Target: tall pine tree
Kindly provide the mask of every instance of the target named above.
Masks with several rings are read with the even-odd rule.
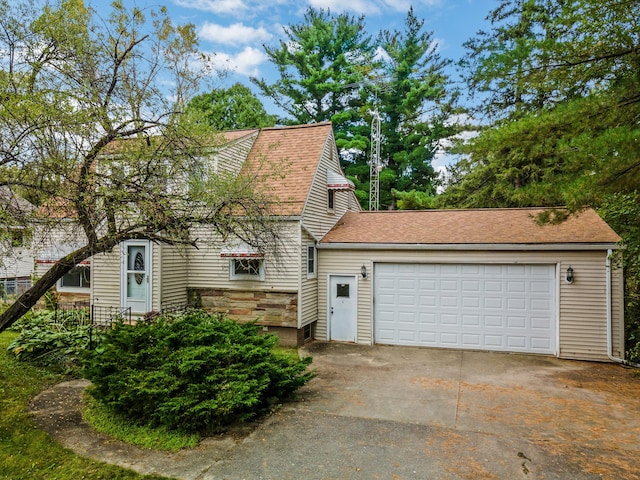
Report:
[[[379,94],[383,141],[381,156],[388,172],[381,174],[381,208],[395,208],[395,192],[416,191],[435,194],[434,178],[438,177],[431,164],[440,139],[453,135],[454,127],[446,122],[453,111],[453,96],[449,90],[450,81],[444,70],[450,62],[441,58],[432,32],[423,31],[424,21],[416,18],[412,6],[405,17],[405,31],[382,31],[378,39],[379,46],[384,52],[382,70],[388,81]]]
[[[259,87],[263,94],[271,99],[288,114],[289,118],[282,119],[284,123],[303,123],[333,121],[338,148],[343,151],[353,148],[365,151],[368,139],[353,127],[363,124],[360,112],[363,102],[360,97],[357,83],[363,76],[357,65],[368,65],[372,56],[373,48],[370,36],[366,35],[363,15],[357,18],[345,14],[336,15],[327,10],[310,8],[306,12],[301,23],[283,28],[287,40],[280,40],[278,47],[265,46],[266,54],[277,69],[280,77],[274,84],[269,84],[263,79],[251,78],[252,82]]]

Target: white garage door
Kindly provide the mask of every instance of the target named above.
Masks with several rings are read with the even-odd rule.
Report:
[[[555,265],[429,264],[376,264],[374,268],[374,339],[376,343],[389,344],[554,354],[556,349]]]

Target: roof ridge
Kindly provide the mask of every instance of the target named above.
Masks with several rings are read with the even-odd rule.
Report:
[[[357,213],[368,213],[372,214],[389,213],[414,213],[437,212],[450,213],[457,212],[490,211],[527,211],[542,210],[565,209],[568,207],[564,206],[548,207],[540,206],[538,207],[499,207],[465,208],[439,209],[400,210],[388,210],[368,211],[354,212]]]
[[[262,131],[272,131],[298,129],[307,128],[311,128],[325,126],[329,126],[333,123],[329,121],[325,121],[323,122],[309,123],[305,124],[287,125],[283,125],[271,127],[266,127],[259,129]]]

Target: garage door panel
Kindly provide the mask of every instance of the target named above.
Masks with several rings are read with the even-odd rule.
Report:
[[[535,329],[548,330],[550,329],[552,325],[550,320],[552,320],[547,316],[545,317],[531,317],[531,328],[535,330]]]
[[[502,309],[503,307],[503,303],[504,297],[486,296],[484,298],[484,308],[487,309]]]
[[[463,308],[473,308],[480,309],[481,299],[479,296],[464,296],[462,299],[462,304]]]
[[[469,327],[475,326],[478,327],[482,326],[481,325],[480,315],[462,315],[462,325]]]
[[[518,310],[525,310],[527,305],[526,299],[524,298],[507,298],[507,309],[511,311]]]
[[[441,324],[446,326],[457,325],[458,323],[458,316],[454,314],[441,313],[440,318],[440,322]]]
[[[441,296],[440,297],[440,307],[449,308],[456,308],[458,305],[458,297],[454,296],[447,295],[443,295]]]
[[[530,290],[532,294],[540,294],[545,295],[551,293],[551,289],[552,285],[548,282],[542,281],[531,281],[530,284]]]
[[[527,321],[526,317],[516,316],[509,316],[507,317],[507,321],[506,323],[508,328],[511,329],[521,328],[523,329],[527,327]]]
[[[465,293],[473,293],[480,292],[481,290],[481,282],[478,280],[463,280],[462,283],[462,291]]]
[[[420,325],[429,329],[431,329],[433,325],[437,325],[437,321],[435,313],[426,313],[420,312],[419,317],[419,321]]]
[[[532,298],[530,302],[530,310],[536,312],[550,312],[552,308],[551,304],[550,299],[546,298]]]
[[[437,297],[434,295],[420,295],[419,304],[421,306],[427,306],[432,307],[437,305]]]
[[[504,317],[500,316],[489,315],[485,315],[484,318],[484,326],[488,328],[495,327],[499,328],[503,328],[504,326]]]
[[[380,343],[543,353],[555,353],[556,300],[555,265],[415,264],[375,264],[374,272],[374,341]]]
[[[507,347],[515,349],[526,349],[527,345],[527,338],[524,336],[519,336],[509,335],[506,337],[507,343]]]
[[[482,346],[486,348],[494,349],[505,348],[505,338],[501,335],[491,335],[485,334],[483,337],[484,341]]]
[[[482,344],[481,339],[481,335],[479,334],[463,334],[462,337],[462,341],[464,345],[470,348],[481,348]]]
[[[484,280],[483,282],[482,280],[483,290],[485,294],[490,293],[502,293],[504,287],[503,282],[495,280]]]
[[[442,332],[440,336],[440,343],[441,343],[446,346],[455,346],[461,344],[460,340],[458,339],[458,335],[457,333],[447,332]]]
[[[450,265],[446,264],[444,265],[439,265],[439,271],[438,273],[443,276],[457,276],[459,271],[459,265]]]

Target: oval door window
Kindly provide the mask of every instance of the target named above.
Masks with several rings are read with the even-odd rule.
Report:
[[[144,271],[145,268],[144,263],[144,258],[141,252],[137,252],[135,256],[134,263],[134,271]],[[144,279],[144,273],[135,273],[135,280],[138,285],[141,285]]]

